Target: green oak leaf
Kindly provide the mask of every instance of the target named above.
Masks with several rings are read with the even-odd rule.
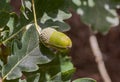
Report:
[[[70,60],[67,56],[63,57],[60,57],[59,55],[59,60],[60,60],[59,64],[56,65],[52,63],[49,65],[52,66],[47,69],[49,69],[48,72],[47,76],[49,77],[47,80],[47,82],[68,82],[72,79],[71,78],[75,71],[75,69],[72,64]],[[57,69],[57,68],[61,69],[55,73],[57,74],[53,73],[57,70],[52,71],[52,69]],[[58,59],[56,60],[55,58],[56,62]]]
[[[40,21],[41,21],[41,23],[45,26],[42,28],[47,27],[54,26],[58,26],[58,30],[61,31],[68,31],[70,28],[70,26],[62,20],[65,20],[71,17],[72,16],[71,13],[67,13],[61,10],[58,10],[58,13],[56,17],[51,17],[46,13],[44,13],[44,15],[42,17]],[[41,26],[42,26],[42,25],[41,24]]]
[[[11,79],[15,79],[21,77],[22,75],[22,71],[29,72],[35,71],[38,70],[39,66],[38,68],[37,64],[44,64],[49,62],[53,59],[48,58],[47,56],[42,54],[39,48],[39,37],[34,26],[31,26],[23,35],[21,42],[22,43],[22,47],[19,49],[16,43],[14,43],[14,51],[12,55],[8,57],[8,62],[5,66],[4,64],[2,71],[2,76],[4,80],[5,78],[9,80]]]
[[[70,81],[72,77],[75,72],[75,69],[73,68],[74,69],[70,69],[66,71],[62,72],[62,80],[65,81]]]
[[[14,28],[16,28],[16,24],[18,23],[18,18],[16,14],[16,12],[15,14],[14,12],[10,14],[10,17],[8,23],[7,21],[7,26],[9,29],[9,35],[10,35],[14,32]]]
[[[43,29],[47,27],[50,27],[58,30],[59,31],[64,32],[70,30],[70,27],[67,23],[58,21],[54,21],[50,19],[48,20],[44,23],[40,23],[41,28],[43,28]]]
[[[49,80],[46,82],[70,82],[71,78],[75,71],[75,69],[71,69],[63,72],[60,72],[53,77]]]
[[[73,81],[74,82],[97,82],[93,79],[89,78],[80,78]]]

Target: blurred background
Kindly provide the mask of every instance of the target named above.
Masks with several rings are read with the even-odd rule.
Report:
[[[68,20],[67,21],[71,27],[71,30],[68,32],[66,33],[69,35],[73,42],[73,46],[71,51],[70,54],[72,57],[72,61],[74,65],[77,69],[76,73],[74,74],[74,78],[83,77],[89,77],[93,78],[97,80],[97,82],[103,82],[103,81],[99,73],[96,62],[91,49],[90,47],[89,40],[90,33],[89,31],[89,27],[88,27],[84,24],[83,24],[79,18],[81,17],[74,12],[72,12],[73,16]],[[120,78],[119,80],[120,74],[120,23],[118,26],[114,27],[112,27],[107,35],[103,35],[98,33],[99,34],[96,34],[100,48],[103,54],[103,58],[107,69],[110,76],[113,82],[120,82]],[[117,10],[117,11],[120,16],[120,10]]]

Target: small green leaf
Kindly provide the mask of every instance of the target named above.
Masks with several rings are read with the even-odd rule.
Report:
[[[93,79],[89,78],[79,78],[81,79],[77,79],[72,82],[97,82]]]
[[[65,81],[69,81],[72,77],[75,72],[75,69],[72,69],[62,72],[62,80]]]
[[[10,16],[9,20],[7,24],[7,26],[8,26],[10,31],[9,34],[10,36],[14,31],[14,27],[15,29],[17,22],[18,24],[18,18],[16,14],[15,13],[11,13]]]
[[[9,22],[8,20],[7,26],[9,27],[10,31],[10,36],[13,32],[14,28],[14,18],[10,17]]]
[[[66,56],[64,57],[59,58],[62,60],[60,60],[61,62],[61,72],[62,76],[61,76],[63,81],[67,81],[71,80],[71,79],[73,75],[76,70],[73,65],[70,59],[70,57]]]
[[[22,6],[21,7],[21,11],[26,19],[28,20],[29,19],[26,13],[26,7],[24,1],[25,0],[21,0]]]
[[[62,72],[65,72],[69,70],[74,69],[75,70],[73,65],[70,59],[72,59],[70,57],[66,56],[65,57],[61,57],[60,59],[61,63],[61,68]]]

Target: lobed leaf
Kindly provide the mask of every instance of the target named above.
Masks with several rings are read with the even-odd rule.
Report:
[[[22,44],[22,48],[20,49],[18,48],[16,42],[14,45],[14,51],[12,55],[8,57],[8,63],[3,67],[2,72],[3,79],[5,79],[5,78],[9,80],[11,79],[15,79],[21,77],[22,75],[22,71],[29,72],[35,71],[38,70],[39,66],[38,68],[37,64],[43,64],[47,63],[51,61],[51,59],[50,59],[45,55],[42,54],[39,48],[39,37],[37,32],[36,31],[34,26],[31,26],[23,35],[21,42]]]
[[[57,16],[55,17],[51,17],[46,13],[44,13],[41,19],[42,20],[40,20],[43,25],[40,26],[44,28],[45,27],[55,26],[58,26],[58,30],[61,31],[68,31],[70,28],[71,27],[62,20],[64,20],[70,18],[72,16],[71,13],[67,13],[61,10],[58,10]]]
[[[58,30],[59,31],[63,31],[61,32],[68,31],[70,28],[70,26],[64,22],[56,21],[54,21],[50,19],[51,20],[48,20],[44,23],[40,23],[40,25],[43,29],[47,27],[50,27]]]

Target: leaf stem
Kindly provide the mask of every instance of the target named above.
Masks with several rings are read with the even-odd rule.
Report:
[[[41,28],[38,26],[37,21],[35,9],[34,0],[32,0],[32,5],[34,18],[34,21],[36,29],[40,35],[41,32]]]

